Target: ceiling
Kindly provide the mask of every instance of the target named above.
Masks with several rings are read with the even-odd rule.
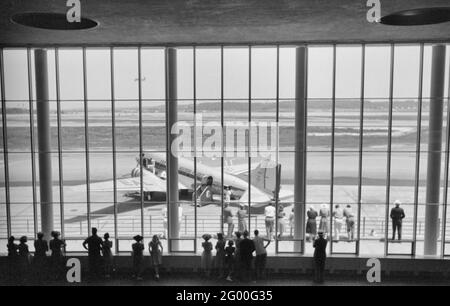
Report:
[[[65,6],[67,0],[0,0],[0,45],[5,46],[40,45],[176,45],[259,44],[324,43],[337,42],[342,43],[365,42],[425,42],[450,41],[450,22],[435,25],[403,27],[369,23],[366,19],[366,14],[369,9],[366,5],[367,0],[182,0],[82,0],[81,16],[91,18],[100,23],[95,29],[66,31],[38,29],[15,24],[11,20],[12,15],[23,12],[56,12],[65,13],[69,8]],[[381,0],[382,16],[397,11],[425,7],[441,7],[450,6],[450,0]]]

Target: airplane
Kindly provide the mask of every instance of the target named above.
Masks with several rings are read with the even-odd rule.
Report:
[[[199,207],[212,204],[221,205],[224,192],[226,188],[232,192],[225,201],[235,208],[241,204],[248,207],[249,194],[251,201],[249,214],[261,214],[269,203],[273,203],[276,193],[280,201],[293,197],[293,192],[286,190],[282,193],[280,186],[281,165],[267,158],[258,163],[251,164],[249,169],[248,164],[237,165],[225,164],[222,183],[222,173],[220,167],[213,167],[197,162],[196,177],[194,173],[194,160],[178,157],[178,176],[179,201],[192,203],[196,202]],[[136,158],[137,166],[131,170],[131,177],[116,180],[117,191],[123,193],[126,198],[141,201],[142,195],[145,203],[162,204],[166,199],[167,182],[166,178],[167,172],[166,153],[150,152]],[[112,192],[111,181],[91,183],[90,190],[94,192]],[[143,195],[141,194],[141,168],[142,172],[142,187]],[[250,187],[248,182],[250,177]],[[142,160],[142,168],[140,165]]]

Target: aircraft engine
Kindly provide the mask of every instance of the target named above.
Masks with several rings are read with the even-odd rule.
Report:
[[[140,167],[134,167],[136,168],[132,169],[131,173],[131,177],[139,177],[140,175]]]

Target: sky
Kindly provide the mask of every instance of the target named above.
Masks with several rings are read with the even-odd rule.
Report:
[[[100,108],[109,107],[111,95],[110,56],[109,49],[88,48],[86,52],[87,94],[90,108]],[[61,49],[59,53],[60,87],[60,96],[66,108],[77,108],[82,109],[84,96],[83,83],[83,58],[81,49]],[[353,46],[338,46],[336,56],[336,98],[341,99],[359,98],[361,94],[361,66],[362,48],[358,45]],[[276,84],[277,50],[272,47],[251,47],[251,94],[253,99],[276,99]],[[419,45],[401,45],[395,47],[394,84],[394,97],[399,99],[416,98],[418,94],[420,51]],[[249,49],[245,47],[225,47],[224,52],[224,99],[248,99],[249,91]],[[308,99],[328,99],[332,97],[333,49],[328,46],[310,46],[308,53]],[[4,49],[5,95],[11,107],[23,107],[28,101],[27,55],[25,49]],[[388,98],[389,94],[390,62],[390,46],[366,46],[365,86],[365,98],[370,99]],[[221,48],[197,48],[196,53],[196,91],[197,99],[221,99]],[[138,52],[136,48],[116,48],[114,52],[114,81],[115,99],[120,100],[135,100],[139,98],[138,75]],[[150,105],[161,105],[165,97],[164,48],[142,48],[141,53],[142,81],[142,98],[152,100]],[[178,91],[178,99],[192,99],[194,94],[193,65],[193,48],[180,48],[177,53]],[[295,91],[295,49],[291,47],[280,47],[279,84],[280,99],[293,99]],[[55,62],[55,51],[49,48],[48,57],[50,100],[56,99]],[[424,97],[429,97],[431,62],[431,47],[426,45],[424,56]],[[447,46],[446,84],[449,84],[450,50]],[[126,101],[117,105],[126,106]],[[447,86],[445,96],[449,95]],[[15,100],[21,100],[24,102],[11,102]]]

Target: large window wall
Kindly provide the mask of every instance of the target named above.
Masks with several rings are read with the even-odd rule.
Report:
[[[431,68],[431,45],[361,45],[307,45],[307,129],[306,210],[326,207],[332,215],[350,205],[355,217],[354,239],[348,241],[346,224],[338,231],[333,218],[329,219],[330,253],[335,254],[354,254],[383,256],[392,254],[423,255]],[[143,47],[47,48],[48,59],[54,222],[68,244],[67,251],[82,251],[81,243],[93,226],[101,233],[108,232],[114,241],[116,252],[129,252],[134,234],[142,234],[147,243],[155,233],[161,236],[166,250],[173,249],[168,241],[167,169],[164,169],[171,146],[168,140],[167,114],[167,48]],[[215,242],[217,232],[227,233],[229,224],[222,219],[228,202],[223,186],[236,184],[230,206],[235,232],[239,226],[238,209],[240,203],[246,212],[244,220],[246,229],[266,235],[264,208],[272,199],[277,212],[274,241],[268,249],[271,254],[292,253],[294,243],[291,217],[294,205],[295,123],[295,68],[296,46],[212,46],[210,47],[177,47],[177,120],[192,127],[190,156],[179,160],[179,252],[201,252],[201,235],[211,233]],[[1,50],[0,214],[0,252],[5,252],[6,238],[11,235],[34,237],[40,226],[39,166],[33,49],[7,48]],[[441,182],[438,253],[446,256],[450,254],[448,216],[449,129],[447,124],[448,90],[447,85],[442,138]],[[279,195],[261,185],[257,173],[267,159],[281,166]],[[389,214],[395,200],[401,201],[406,214],[402,242],[392,241],[392,229]],[[217,181],[211,203],[199,203],[201,199],[192,195],[210,174]],[[158,179],[157,188],[148,179],[145,158],[151,158],[152,179]],[[252,133],[251,125],[272,125],[266,132]],[[446,77],[445,84],[449,85],[450,50],[447,46]],[[231,135],[227,127],[243,131],[243,141],[239,143],[238,133]],[[312,243],[305,242],[301,253],[312,254]],[[226,145],[237,140],[232,153],[226,152]],[[199,117],[203,124],[203,134],[198,131]]]

